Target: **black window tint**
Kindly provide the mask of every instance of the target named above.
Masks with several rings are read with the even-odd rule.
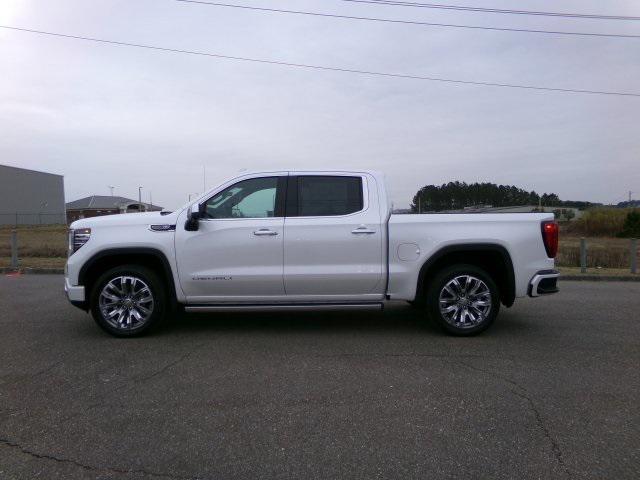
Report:
[[[323,216],[344,215],[362,210],[363,206],[362,185],[362,179],[358,177],[334,176],[299,176],[298,181],[298,216]]]

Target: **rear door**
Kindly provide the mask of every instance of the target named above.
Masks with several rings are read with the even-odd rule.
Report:
[[[284,281],[287,297],[291,300],[355,300],[378,299],[384,294],[383,249],[384,233],[374,178],[366,174],[350,174],[330,175],[319,173],[289,176],[287,190],[284,247]]]

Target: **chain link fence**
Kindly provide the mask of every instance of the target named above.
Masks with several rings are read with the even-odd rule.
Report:
[[[66,213],[39,213],[34,212],[28,213],[15,212],[13,213],[0,213],[0,225],[11,226],[47,225],[66,225],[67,223]]]

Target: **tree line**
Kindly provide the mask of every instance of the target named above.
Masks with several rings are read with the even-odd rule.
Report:
[[[451,210],[456,210],[474,206],[486,206],[499,207],[529,205],[541,205],[545,207],[566,207],[587,208],[596,204],[590,202],[562,201],[556,193],[545,193],[541,195],[534,191],[528,191],[512,185],[499,185],[492,183],[470,183],[455,181],[440,185],[427,185],[421,188],[413,198],[411,206],[412,212],[421,212]]]

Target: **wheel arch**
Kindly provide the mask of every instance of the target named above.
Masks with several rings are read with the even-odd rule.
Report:
[[[436,272],[448,266],[460,263],[473,265],[483,269],[491,276],[498,286],[500,291],[501,303],[507,307],[512,306],[516,297],[515,277],[512,259],[506,248],[499,244],[489,243],[458,244],[446,246],[438,250],[426,260],[420,269],[416,291],[416,299],[424,298],[425,292],[430,280]]]
[[[88,259],[80,269],[78,277],[78,283],[85,286],[85,290],[89,296],[95,283],[101,274],[107,270],[116,266],[132,264],[144,266],[153,270],[159,275],[169,295],[169,303],[172,309],[177,306],[177,300],[174,279],[170,263],[165,254],[158,249],[147,247],[126,247],[120,248],[107,249],[99,252]],[[88,301],[86,301],[86,307],[88,308]]]

